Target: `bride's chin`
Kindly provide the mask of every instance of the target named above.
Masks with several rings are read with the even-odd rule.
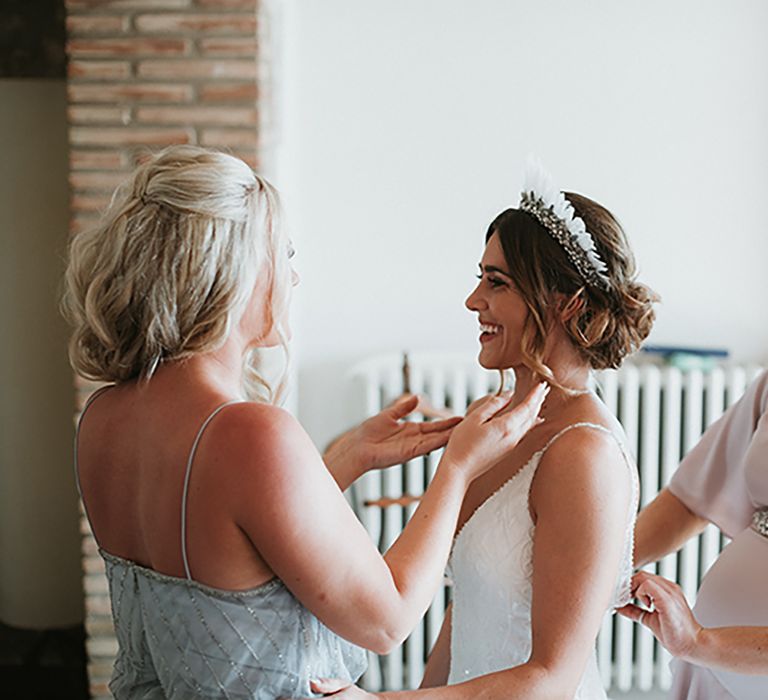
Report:
[[[478,362],[483,369],[492,370],[498,370],[502,368],[501,364],[497,361],[492,360],[491,358],[487,358],[483,357],[483,352],[481,351],[478,357]]]

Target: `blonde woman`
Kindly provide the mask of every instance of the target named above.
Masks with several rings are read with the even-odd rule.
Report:
[[[516,395],[522,397],[543,377],[553,387],[541,413],[545,421],[532,429],[504,459],[474,482],[464,500],[450,561],[454,584],[452,602],[428,663],[421,689],[371,694],[329,678],[313,687],[341,700],[378,697],[394,700],[606,700],[593,648],[605,612],[629,602],[632,565],[632,533],[638,495],[636,470],[625,449],[622,428],[589,387],[590,370],[615,367],[646,337],[653,323],[654,292],[637,280],[633,255],[620,224],[605,207],[581,195],[559,192],[542,172],[533,171],[517,208],[504,211],[489,226],[476,287],[465,303],[477,315],[480,328],[479,362],[484,368],[514,371]]]
[[[440,584],[459,510],[469,484],[512,448],[534,422],[546,391],[539,385],[513,410],[509,394],[497,398],[458,425],[455,420],[420,425],[400,423],[417,401],[408,398],[344,436],[323,462],[297,421],[274,404],[268,384],[253,370],[252,350],[287,342],[290,289],[298,281],[289,261],[291,249],[277,220],[278,206],[275,190],[241,161],[224,154],[189,146],[170,148],[147,160],[117,191],[99,226],[73,238],[66,280],[65,310],[74,328],[71,350],[72,364],[81,375],[113,384],[94,398],[83,413],[76,444],[76,465],[84,506],[106,565],[119,650],[110,689],[118,700],[218,698],[271,700],[310,693],[310,679],[330,675],[355,681],[364,669],[366,648],[383,654],[399,643],[420,618]],[[358,475],[447,443],[434,480],[410,524],[382,558],[346,503],[341,491]]]

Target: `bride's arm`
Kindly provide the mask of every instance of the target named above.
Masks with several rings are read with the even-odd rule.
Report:
[[[593,648],[605,611],[611,602],[624,543],[624,533],[631,495],[631,476],[621,451],[611,436],[589,430],[576,430],[566,434],[550,447],[538,468],[531,492],[531,503],[536,519],[533,560],[532,653],[528,663],[452,686],[372,695],[353,687],[335,696],[340,700],[375,697],[397,700],[554,700],[573,698]]]

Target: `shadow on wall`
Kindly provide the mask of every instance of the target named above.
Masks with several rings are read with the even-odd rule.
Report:
[[[39,629],[73,626],[83,621],[83,605],[79,553],[78,508],[72,468],[73,406],[72,374],[66,356],[67,328],[57,309],[67,240],[68,216],[66,90],[64,80],[0,80],[0,200],[0,265],[0,304],[3,341],[0,345],[0,414],[3,418],[0,445],[0,580],[0,621],[13,627]]]

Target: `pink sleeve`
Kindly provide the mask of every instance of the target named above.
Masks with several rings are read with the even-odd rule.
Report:
[[[711,521],[731,538],[749,526],[752,515],[756,507],[749,496],[744,470],[744,460],[761,416],[768,408],[768,371],[752,383],[742,398],[705,432],[698,444],[687,454],[669,483],[669,490],[696,514]]]

